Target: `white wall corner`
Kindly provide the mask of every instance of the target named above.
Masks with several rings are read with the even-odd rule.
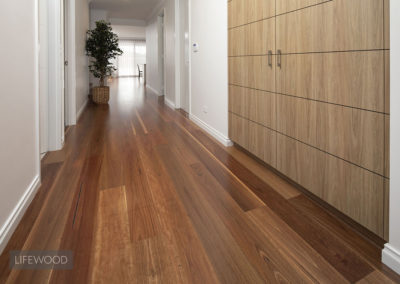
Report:
[[[159,92],[154,88],[152,86],[148,84],[146,84],[146,88],[147,88],[152,92],[158,96],[160,96]]]
[[[40,175],[38,174],[33,180],[19,201],[6,221],[3,226],[0,230],[0,254],[2,253],[11,237],[25,213],[25,212],[31,203],[39,188],[41,184]]]
[[[389,217],[389,242],[382,251],[382,262],[398,273],[400,274],[400,206],[400,178],[398,174],[400,166],[400,110],[400,82],[398,79],[400,72],[400,32],[397,28],[400,24],[400,19],[398,16],[400,12],[400,1],[396,0],[390,0],[390,78],[390,141],[390,178]]]
[[[382,252],[382,262],[396,272],[396,273],[400,274],[400,252],[398,251],[389,244],[386,244]]]
[[[169,107],[174,110],[176,109],[176,106],[173,101],[169,100],[166,96],[164,96],[165,104]]]
[[[192,121],[208,133],[218,141],[226,147],[228,147],[233,146],[233,142],[227,137],[223,134],[211,126],[206,123],[196,116],[192,114],[189,115],[189,116]]]
[[[81,107],[78,111],[76,117],[76,121],[77,123],[79,119],[86,108],[88,103],[88,99],[86,99],[84,103],[83,103]]]

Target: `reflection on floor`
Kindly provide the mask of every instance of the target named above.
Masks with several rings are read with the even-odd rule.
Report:
[[[90,103],[77,125],[69,130],[64,150],[47,154],[42,163],[42,186],[0,259],[0,283],[136,283],[154,282],[177,283],[262,283],[266,282],[377,283],[399,281],[398,277],[380,262],[380,248],[363,239],[349,227],[332,216],[279,177],[235,147],[226,148],[217,143],[178,111],[174,111],[165,106],[162,99],[148,93],[137,78],[126,78],[113,81],[110,106],[97,106]],[[74,269],[66,271],[10,271],[8,264],[9,250],[72,250],[74,254]]]

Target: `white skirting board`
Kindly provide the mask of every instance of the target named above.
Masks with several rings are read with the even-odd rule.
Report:
[[[80,109],[78,111],[76,117],[77,115],[76,119],[76,121],[77,123],[79,119],[86,107],[88,103],[88,99],[86,99],[86,100],[82,105]]]
[[[397,273],[400,274],[400,251],[399,251],[394,248],[389,244],[386,244],[382,252],[382,262],[393,270]]]
[[[189,116],[191,120],[204,130],[207,132],[225,146],[228,147],[233,145],[233,142],[227,137],[220,132],[203,121],[194,115],[192,114],[189,115]]]
[[[164,98],[165,104],[169,107],[174,110],[176,109],[175,103],[174,103],[170,100],[165,97]]]
[[[18,225],[24,214],[37,192],[39,188],[41,183],[40,177],[38,174],[33,180],[6,221],[2,228],[0,230],[0,254],[2,253],[7,244]]]
[[[146,83],[146,88],[147,88],[158,96],[160,96],[159,92],[154,88],[151,86],[147,84]]]

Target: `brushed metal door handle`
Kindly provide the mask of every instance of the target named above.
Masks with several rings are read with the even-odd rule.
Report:
[[[281,58],[282,54],[281,50],[278,50],[277,53],[278,54],[277,59],[277,65],[280,69],[282,65]]]
[[[268,52],[268,64],[271,68],[272,66],[272,52],[270,49]]]

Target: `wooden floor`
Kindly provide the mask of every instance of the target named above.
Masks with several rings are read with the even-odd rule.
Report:
[[[380,262],[381,247],[368,241],[306,197],[289,184],[235,147],[225,148],[216,142],[186,118],[181,112],[170,110],[158,97],[146,93],[137,78],[126,78],[112,83],[110,106],[97,106],[90,104],[77,125],[69,129],[64,150],[47,154],[42,163],[42,186],[0,258],[0,283],[145,283],[149,282],[178,283],[266,283],[284,282],[299,283],[400,283],[399,278]],[[74,251],[74,269],[67,271],[11,271],[9,267],[9,250],[54,250],[58,249]]]

